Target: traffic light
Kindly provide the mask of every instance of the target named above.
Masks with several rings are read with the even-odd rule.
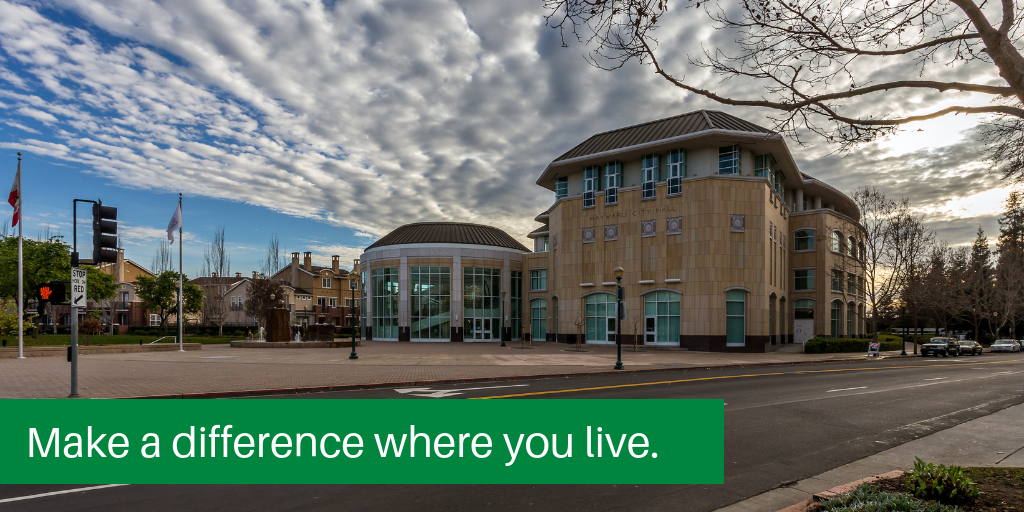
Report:
[[[54,281],[55,282],[44,283],[37,286],[36,293],[36,297],[42,306],[43,303],[62,304],[67,301],[66,288],[64,282]]]
[[[117,262],[117,222],[117,208],[103,205],[101,200],[93,205],[93,264],[108,262]]]

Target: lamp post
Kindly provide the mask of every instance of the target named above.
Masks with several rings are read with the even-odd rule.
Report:
[[[614,272],[616,279],[616,287],[617,291],[616,298],[615,326],[616,330],[617,361],[614,369],[619,370],[623,369],[621,354],[621,321],[624,316],[622,310],[622,306],[624,291],[621,285],[622,276],[624,271],[621,266],[615,269]]]
[[[358,286],[358,277],[354,270],[349,275],[350,288],[352,300],[350,307],[350,326],[352,341],[351,353],[349,357],[349,360],[358,359],[356,351],[355,322],[355,302],[354,293]]]
[[[506,294],[506,291],[502,290],[500,296],[501,294],[500,313],[501,317],[499,320],[499,336],[501,340],[501,348],[506,346],[503,333],[504,331],[503,327],[504,323],[504,313],[503,315],[504,307],[504,302]]]
[[[901,336],[901,344],[902,348],[901,355],[906,357],[907,353],[905,347],[906,323],[906,308],[901,306],[901,321],[903,329],[902,330],[903,332]]]

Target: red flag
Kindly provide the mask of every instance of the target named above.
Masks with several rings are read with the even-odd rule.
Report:
[[[20,156],[19,158],[16,175],[9,197],[9,203],[14,209],[13,220],[11,226],[13,227],[17,225],[19,221],[21,202],[21,181],[20,174],[21,170],[20,165]]]

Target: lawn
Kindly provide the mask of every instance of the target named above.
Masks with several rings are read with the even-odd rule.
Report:
[[[965,468],[966,476],[978,484],[979,498],[972,502],[958,505],[955,510],[962,512],[1001,512],[1024,511],[1024,468]],[[895,501],[907,500],[912,497],[907,494],[907,474],[895,479],[878,481],[873,487],[879,491],[900,494],[901,498]],[[880,508],[876,510],[942,510],[941,506],[934,502],[925,502],[918,508]],[[844,509],[841,505],[831,509],[823,506],[823,510],[833,511],[849,510],[853,508]],[[838,499],[836,505],[840,505]],[[862,489],[867,490],[865,485]]]
[[[142,344],[147,344],[163,337],[156,335],[98,335],[88,336],[79,334],[79,345],[139,344],[141,339]],[[58,346],[70,344],[70,334],[45,334],[37,337],[28,336],[24,337],[24,346]],[[240,336],[194,336],[186,334],[186,343],[216,344],[224,344],[244,338]],[[17,336],[5,336],[8,347],[17,346]],[[172,333],[170,338],[163,339],[159,343],[171,343],[176,341]]]

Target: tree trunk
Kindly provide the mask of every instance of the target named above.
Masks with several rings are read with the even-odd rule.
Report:
[[[218,333],[219,336],[223,336],[223,324],[219,324],[219,328]]]

